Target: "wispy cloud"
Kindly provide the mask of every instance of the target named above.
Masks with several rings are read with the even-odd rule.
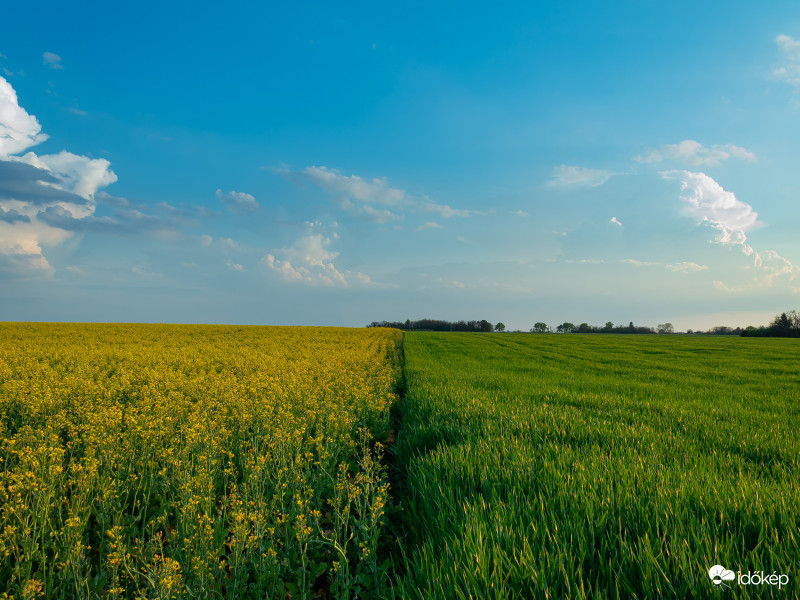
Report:
[[[235,191],[231,191],[227,193],[223,193],[221,189],[217,189],[216,194],[217,198],[233,213],[240,214],[253,211],[260,206],[253,195]]]
[[[438,204],[427,200],[414,205],[414,211],[417,212],[433,213],[447,219],[454,217],[467,217],[471,215],[483,214],[479,211],[453,208],[448,205]]]
[[[754,282],[760,286],[771,286],[775,284],[777,280],[783,276],[788,276],[788,280],[793,280],[800,275],[800,269],[789,260],[772,250],[764,250],[766,251],[753,252],[754,264],[759,274],[755,277]]]
[[[435,222],[429,221],[417,227],[416,231],[422,231],[428,229],[441,229],[442,227],[443,226]]]
[[[164,275],[158,272],[150,270],[149,264],[145,263],[141,263],[131,266],[131,272],[139,278],[146,280],[160,280]]]
[[[51,226],[59,226],[71,231],[89,231],[118,234],[128,236],[153,236],[159,239],[179,239],[184,238],[183,230],[201,225],[204,218],[216,218],[220,214],[203,207],[184,204],[176,207],[164,202],[154,205],[134,203],[125,198],[113,196],[100,190],[94,197],[99,205],[112,209],[111,216],[96,217],[94,213],[84,216],[78,215],[73,211],[63,212],[59,211],[39,212],[38,219],[47,221]]]
[[[800,86],[800,41],[784,34],[781,34],[776,37],[775,42],[781,52],[785,63],[774,70],[774,75],[779,79],[791,85],[796,87]]]
[[[412,202],[406,191],[390,186],[386,178],[365,179],[356,175],[344,175],[337,170],[322,166],[312,166],[299,171],[292,171],[287,168],[279,168],[277,172],[298,183],[308,183],[319,187],[335,197],[340,208],[356,216],[362,216],[378,224],[401,219],[400,211]]]
[[[569,263],[580,264],[599,264],[604,263],[604,259],[580,259],[576,260],[572,259],[567,259],[563,262]]]
[[[66,267],[67,271],[77,276],[84,277],[87,275],[86,271],[80,267],[75,265],[70,265]]]
[[[75,218],[69,210],[57,205],[55,206],[49,206],[44,210],[39,212],[36,216],[37,221],[62,230],[69,231],[108,231],[116,229],[120,224],[111,217],[96,217],[92,215],[88,215],[81,218]]]
[[[575,166],[562,165],[554,169],[548,185],[559,188],[588,188],[601,186],[609,180],[615,174],[605,170],[586,168]]]
[[[666,264],[666,268],[674,272],[680,272],[684,273],[697,272],[701,271],[708,270],[708,266],[699,264],[694,262],[676,262],[678,263]]]
[[[376,223],[381,224],[402,219],[402,215],[394,212],[386,208],[376,208],[368,204],[360,204],[352,202],[349,198],[344,197],[340,199],[339,204],[341,208],[356,216],[365,216],[370,220]]]
[[[220,238],[219,243],[224,249],[231,250],[240,250],[241,248],[238,242],[229,237],[224,238]]]
[[[407,212],[418,213],[434,213],[443,218],[464,217],[481,213],[477,211],[454,208],[448,205],[436,203],[427,197],[415,197],[402,189],[391,186],[385,177],[368,179],[355,175],[343,175],[340,171],[323,166],[312,166],[299,171],[292,171],[285,166],[275,171],[298,183],[309,183],[321,188],[336,198],[340,207],[351,214],[365,217],[374,222],[380,224],[402,219]]]
[[[657,261],[642,261],[634,259],[623,259],[618,262],[628,264],[637,267],[663,267],[673,272],[686,273],[693,273],[708,270],[708,267],[694,262],[687,262],[665,263]]]
[[[635,156],[634,160],[641,163],[651,164],[667,161],[672,161],[691,166],[714,166],[733,157],[751,162],[757,160],[756,155],[742,147],[731,144],[715,145],[709,148],[694,140],[685,140],[675,144],[669,144],[663,145],[642,155]]]
[[[69,232],[87,232],[102,233],[126,236],[150,236],[160,239],[178,239],[183,237],[182,233],[166,220],[159,216],[145,212],[136,208],[124,208],[114,211],[113,216],[98,216],[94,214],[82,215],[73,213],[74,208],[65,208],[60,205],[52,205],[44,208],[35,215],[35,220],[39,224]]]
[[[177,206],[174,206],[162,201],[155,205],[155,207],[147,206],[146,208],[151,209],[163,216],[168,220],[184,224],[197,225],[201,219],[215,219],[222,215],[221,213],[211,210],[204,206],[183,203]],[[98,199],[103,193],[98,194]]]
[[[663,264],[659,262],[642,261],[635,259],[622,259],[618,262],[634,265],[632,266],[638,267],[657,266]]]
[[[54,70],[60,70],[64,68],[62,64],[62,58],[58,55],[54,53],[50,52],[43,52],[43,64]]]
[[[712,283],[716,289],[730,293],[743,292],[754,288],[753,284],[734,285],[730,285],[720,280],[716,280]]]
[[[397,188],[390,187],[386,178],[379,178],[365,179],[355,175],[348,176],[341,174],[338,170],[320,166],[310,166],[298,173],[301,177],[333,194],[341,194],[352,200],[356,200],[361,202],[394,206],[402,206],[408,203],[408,196],[405,191]]]

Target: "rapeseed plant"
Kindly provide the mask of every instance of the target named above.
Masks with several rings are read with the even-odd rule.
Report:
[[[0,539],[0,598],[106,598],[275,597],[309,598],[335,589],[356,598],[378,588],[387,571],[361,566],[377,553],[388,492],[387,476],[371,446],[386,435],[399,367],[396,351],[400,333],[393,330],[265,327],[0,323]],[[338,575],[344,570],[362,578],[344,585]]]

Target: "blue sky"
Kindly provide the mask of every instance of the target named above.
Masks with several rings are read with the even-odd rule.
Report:
[[[122,321],[353,325],[408,318],[485,319],[527,331],[535,322],[674,324],[678,330],[765,323],[779,311],[800,308],[800,11],[792,2],[773,2],[766,11],[748,2],[465,3],[236,3],[81,3],[79,7],[47,2],[5,6],[0,24],[0,320]]]

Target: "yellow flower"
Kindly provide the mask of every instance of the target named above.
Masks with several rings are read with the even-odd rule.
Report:
[[[0,417],[0,553],[16,572],[31,572],[33,559],[20,553],[20,538],[45,529],[54,534],[41,541],[42,551],[62,558],[53,574],[52,587],[71,585],[72,568],[90,583],[104,570],[115,573],[106,590],[112,595],[125,593],[127,572],[146,573],[155,587],[147,596],[173,597],[192,578],[220,577],[211,568],[223,553],[232,558],[222,571],[233,569],[233,546],[245,564],[259,556],[281,561],[294,551],[292,537],[319,542],[337,511],[350,515],[357,497],[363,497],[375,513],[383,511],[387,494],[356,477],[358,460],[374,426],[388,426],[393,384],[399,372],[393,356],[399,332],[383,329],[362,329],[94,324],[0,324]],[[10,405],[19,411],[21,422],[13,434],[3,426]],[[43,593],[42,583],[31,579],[23,587],[23,597],[34,598]],[[103,540],[95,552],[88,551],[87,539]],[[346,540],[355,524],[351,518],[342,534]],[[179,550],[185,572],[172,556]],[[267,541],[276,547],[258,548]]]

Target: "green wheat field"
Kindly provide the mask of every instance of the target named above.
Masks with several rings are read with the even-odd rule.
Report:
[[[726,337],[529,335],[406,333],[405,344],[407,394],[401,408],[398,462],[403,468],[404,577],[399,582],[400,596],[408,598],[686,598],[721,597],[797,597],[796,577],[800,559],[800,348],[794,340]],[[734,570],[790,574],[790,586],[719,590],[709,583],[708,569],[717,563]]]

